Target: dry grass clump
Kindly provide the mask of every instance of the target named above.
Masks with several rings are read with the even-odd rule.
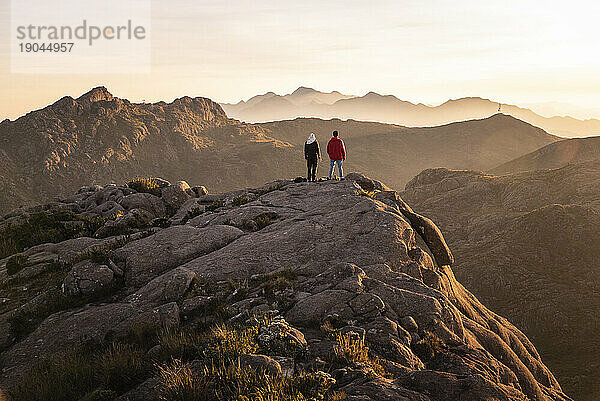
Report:
[[[357,334],[349,332],[342,335],[338,333],[335,338],[334,352],[331,358],[331,365],[335,368],[339,368],[351,365],[362,365],[372,369],[375,374],[381,376],[385,376],[385,371],[379,363],[379,358],[371,359],[369,355],[369,348]]]

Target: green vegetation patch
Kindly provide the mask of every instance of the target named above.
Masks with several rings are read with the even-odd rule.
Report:
[[[27,249],[33,246],[45,243],[56,243],[70,239],[86,236],[91,236],[104,224],[104,220],[99,217],[95,218],[85,217],[68,210],[50,210],[33,213],[26,217],[24,221],[18,224],[11,224],[0,230],[0,259],[13,254],[22,252]]]
[[[232,205],[236,207],[238,207],[250,202],[250,200],[247,196],[243,195],[239,195],[241,196],[235,197],[232,201]]]
[[[224,202],[222,200],[218,200],[213,202],[209,205],[205,207],[207,208],[205,210],[208,212],[212,212],[216,210],[225,206]]]
[[[148,178],[136,177],[126,185],[129,187],[140,193],[147,193],[161,197],[162,193],[160,186],[157,180],[153,178]]]
[[[27,255],[23,254],[15,254],[8,259],[6,263],[7,274],[10,276],[20,271],[27,266],[28,259],[29,259]]]

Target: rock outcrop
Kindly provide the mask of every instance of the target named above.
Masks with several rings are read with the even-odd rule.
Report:
[[[256,345],[241,351],[236,367],[266,371],[270,375],[288,377],[309,371],[322,387],[345,393],[348,400],[569,400],[526,336],[506,319],[490,311],[456,280],[451,267],[452,255],[440,231],[432,221],[414,212],[397,194],[378,182],[357,174],[350,174],[345,181],[298,183],[282,180],[257,188],[195,198],[206,206],[174,224],[168,212],[153,229],[135,228],[131,234],[100,239],[81,237],[54,244],[39,245],[22,253],[28,259],[8,257],[0,261],[0,281],[9,299],[0,317],[10,327],[2,339],[0,386],[11,395],[33,367],[62,353],[125,338],[135,333],[187,327],[190,331],[210,322],[243,325],[259,318],[259,328],[239,336],[240,349],[251,335]],[[133,388],[120,389],[121,399],[154,399],[161,384],[156,372],[149,369]],[[36,299],[67,282],[66,300],[53,308],[36,309]],[[89,198],[106,199],[100,190],[63,202],[64,208],[75,209]],[[149,346],[147,358],[162,358],[172,340]],[[56,262],[45,276],[36,273],[48,259]],[[87,271],[95,286],[83,283]],[[111,280],[104,276],[105,267],[114,272]],[[20,288],[29,274],[27,290]],[[224,334],[220,325],[212,336]],[[12,219],[25,218],[17,212]]]

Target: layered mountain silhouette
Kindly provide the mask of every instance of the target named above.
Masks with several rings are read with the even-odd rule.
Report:
[[[402,195],[417,210],[431,217],[439,224],[455,254],[454,272],[460,281],[485,303],[517,324],[533,340],[541,354],[556,374],[568,393],[578,400],[591,401],[600,397],[598,378],[600,374],[600,344],[589,339],[597,338],[600,327],[597,317],[600,312],[600,271],[598,267],[600,228],[600,159],[568,165],[559,168],[496,176],[480,172],[437,169],[423,171],[409,183]],[[573,141],[558,142],[569,147]],[[565,154],[558,152],[560,161]],[[553,144],[544,149],[555,149]]]
[[[160,176],[172,180],[185,175],[192,185],[202,183],[219,191],[253,185],[284,176],[290,177],[304,175],[303,144],[310,132],[316,133],[324,153],[326,142],[335,128],[340,131],[350,154],[346,167],[382,177],[395,188],[403,188],[407,181],[423,169],[434,167],[488,169],[509,161],[558,140],[542,130],[509,116],[497,115],[481,120],[461,122],[433,128],[408,128],[396,125],[353,121],[311,119],[301,119],[263,124],[248,124],[229,118],[218,104],[206,98],[183,97],[170,103],[138,104],[112,96],[105,87],[98,87],[77,98],[65,97],[43,109],[31,112],[14,121],[5,120],[0,125],[0,213],[5,213],[14,208],[48,201],[62,193],[75,190],[86,183],[125,182],[137,176]],[[290,96],[308,102],[314,102],[313,92],[305,88]],[[319,170],[324,175],[329,163],[324,162]],[[325,94],[327,99],[341,96],[333,93]]]
[[[271,136],[301,147],[309,132],[314,132],[324,148],[333,130],[338,130],[347,147],[349,157],[346,164],[349,169],[362,171],[370,175],[378,175],[394,188],[402,188],[413,177],[424,169],[434,167],[441,167],[484,170],[490,169],[528,152],[554,142],[559,139],[534,126],[507,115],[497,114],[489,118],[453,123],[441,126],[422,128],[410,128],[386,124],[352,121],[309,119],[300,119],[259,124]],[[321,171],[329,169],[327,160],[321,167]]]
[[[0,236],[17,240],[20,247],[0,258],[0,283],[3,299],[0,308],[0,386],[14,401],[101,399],[178,401],[184,399],[316,399],[438,401],[490,400],[570,401],[527,337],[506,319],[488,309],[455,278],[451,267],[453,256],[434,222],[412,210],[396,193],[381,183],[359,174],[348,174],[346,180],[302,183],[282,179],[259,187],[218,194],[195,191],[182,181],[173,184],[152,178],[134,185],[84,186],[75,194],[38,209],[24,210],[0,221]],[[477,268],[486,260],[480,258],[471,265]]]
[[[406,126],[431,126],[466,120],[486,118],[497,112],[499,104],[490,100],[477,97],[462,98],[448,101],[438,106],[430,106],[403,101],[392,95],[382,95],[372,92],[360,97],[342,95],[337,92],[325,93],[308,88],[301,87],[291,94],[281,96],[270,92],[264,95],[255,96],[248,101],[235,104],[221,104],[230,117],[249,122],[263,122],[306,117],[351,119],[399,124]],[[510,115],[539,127],[553,134],[566,137],[578,137],[594,135],[600,135],[600,120],[595,119],[581,120],[567,116],[543,117],[528,109],[502,103],[501,112]],[[297,99],[315,99],[309,102],[301,101]]]

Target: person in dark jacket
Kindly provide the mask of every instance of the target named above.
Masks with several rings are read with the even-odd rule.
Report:
[[[308,139],[305,144],[304,150],[305,156],[307,163],[307,179],[310,183],[310,181],[316,181],[316,177],[318,162],[321,158],[319,146],[314,133],[311,133]]]
[[[328,178],[331,180],[334,169],[334,165],[337,164],[339,173],[339,179],[344,179],[343,174],[342,163],[346,158],[346,153],[343,141],[339,137],[338,131],[333,131],[332,137],[328,143],[327,148],[327,152],[329,156],[330,160],[330,165],[329,174]]]

